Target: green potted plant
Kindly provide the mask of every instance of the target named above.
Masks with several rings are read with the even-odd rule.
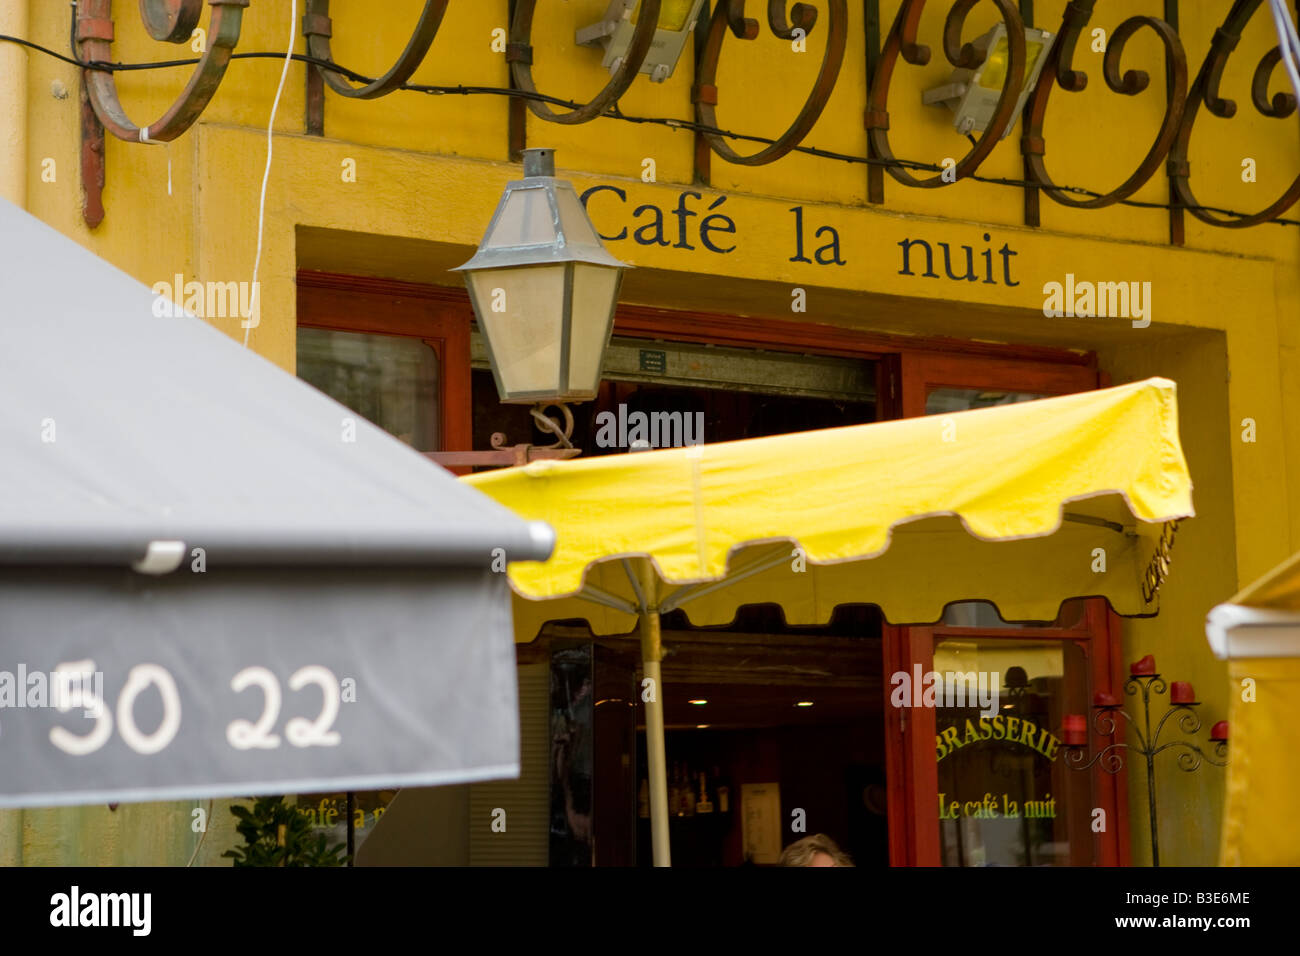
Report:
[[[232,804],[230,811],[238,820],[236,828],[246,843],[226,851],[221,856],[232,858],[234,867],[255,867],[342,866],[347,863],[345,844],[329,845],[326,834],[313,833],[310,819],[296,808],[285,803],[282,796],[256,798],[251,808]]]

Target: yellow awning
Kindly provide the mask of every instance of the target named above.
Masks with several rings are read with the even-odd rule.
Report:
[[[464,478],[523,517],[551,523],[558,538],[549,561],[510,564],[511,585],[524,600],[515,602],[516,636],[529,641],[544,621],[585,617],[597,634],[625,633],[635,627],[637,596],[620,558],[650,558],[662,582],[656,599],[661,610],[681,605],[694,625],[726,624],[742,604],[779,602],[790,624],[824,623],[840,603],[875,603],[891,623],[934,623],[951,601],[990,600],[1007,620],[1053,620],[1065,599],[1104,596],[1121,615],[1154,614],[1156,598],[1142,582],[1161,561],[1156,553],[1166,523],[1192,515],[1191,484],[1179,441],[1175,384],[1155,378],[1108,389],[980,410],[732,442],[565,461],[542,461]]]
[[[1228,659],[1230,744],[1227,787],[1220,861],[1225,865],[1300,866],[1300,817],[1294,812],[1300,771],[1293,758],[1293,740],[1300,713],[1300,557],[1299,553],[1208,614],[1207,633],[1216,656]]]

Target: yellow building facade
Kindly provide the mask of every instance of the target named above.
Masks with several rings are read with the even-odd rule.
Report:
[[[1159,374],[1179,383],[1181,437],[1192,475],[1197,517],[1181,525],[1158,617],[1122,622],[1123,662],[1153,653],[1169,678],[1194,682],[1208,723],[1226,717],[1235,691],[1204,640],[1205,612],[1300,548],[1300,233],[1295,222],[1222,229],[1184,211],[1182,244],[1171,243],[1170,184],[1164,159],[1128,203],[1078,210],[1039,195],[1039,225],[1027,225],[1020,120],[977,168],[979,177],[912,189],[885,173],[875,194],[867,164],[796,150],[767,165],[738,165],[713,154],[704,173],[691,130],[606,116],[576,126],[548,122],[527,112],[515,145],[554,147],[559,175],[573,181],[609,251],[634,267],[623,280],[622,303],[670,312],[833,327],[878,341],[940,341],[992,362],[1001,350],[1087,352],[1115,385]],[[251,281],[261,231],[260,322],[247,332],[251,349],[293,372],[300,270],[457,287],[451,268],[470,258],[507,181],[520,177],[511,153],[510,97],[494,93],[398,91],[370,101],[324,93],[322,136],[307,133],[306,63],[291,64],[268,144],[267,127],[291,31],[295,52],[307,52],[300,18],[291,22],[290,0],[256,0],[243,9],[236,51],[280,54],[233,61],[197,122],[167,144],[105,140],[104,220],[92,229],[82,215],[80,69],[47,55],[0,41],[0,185],[5,196],[145,283]],[[759,8],[754,39],[726,35],[716,74],[716,124],[727,131],[775,140],[793,122],[817,81],[829,37],[838,31],[845,51],[826,105],[800,146],[848,157],[868,157],[869,78],[901,4],[880,0],[877,31],[868,29],[872,3],[814,3],[820,15],[803,38],[780,38]],[[1127,17],[1166,18],[1168,3],[1138,0],[1120,14],[1101,5],[1078,37],[1072,65],[1090,80],[1080,92],[1054,88],[1043,127],[1044,161],[1056,183],[1106,193],[1137,170],[1166,119],[1166,49],[1156,29],[1139,25],[1124,44],[1119,69],[1146,71],[1151,85],[1132,96],[1107,88],[1104,50]],[[1252,212],[1272,205],[1300,173],[1296,116],[1264,116],[1250,96],[1256,66],[1278,42],[1266,6],[1250,17],[1223,68],[1217,93],[1238,103],[1231,119],[1200,108],[1187,157],[1192,189],[1205,207]],[[6,864],[185,864],[196,851],[198,802],[0,812],[0,859]],[[913,4],[930,58],[924,65],[897,58],[887,94],[893,155],[925,165],[918,178],[938,177],[973,149],[947,108],[922,105],[922,94],[950,80],[942,33],[949,3]],[[508,4],[451,3],[412,84],[501,90],[510,87]],[[588,101],[609,79],[598,51],[574,44],[574,31],[600,19],[605,0],[539,6],[532,29],[532,72],[539,90],[562,100]],[[1210,767],[1161,775],[1162,864],[1205,865],[1220,861],[1225,774]],[[369,77],[382,73],[407,43],[423,4],[335,2],[330,10],[334,61]],[[1138,283],[1145,290],[1146,318],[1045,316],[1051,283]],[[206,7],[198,30],[177,46],[151,40],[133,3],[113,8],[113,62],[198,58],[222,4]],[[663,84],[639,75],[618,102],[623,116],[694,121],[692,39],[678,68]],[[194,66],[115,73],[123,108],[139,124],[160,117],[182,93]],[[69,54],[67,5],[0,0],[0,31]],[[1174,4],[1191,87],[1229,5],[1189,0]],[[1149,862],[1144,773],[1135,763],[1128,773],[1131,862]],[[236,838],[221,800],[195,861],[214,865]],[[996,3],[978,4],[960,31],[967,43],[1002,20]],[[1035,0],[1032,23],[1056,33],[1067,8],[1063,0]],[[241,341],[240,315],[206,316]],[[273,147],[263,216],[258,213],[268,146]],[[731,148],[748,155],[764,144],[730,139]],[[1288,89],[1278,67],[1268,95]]]

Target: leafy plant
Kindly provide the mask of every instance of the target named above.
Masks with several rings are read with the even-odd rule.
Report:
[[[310,818],[295,807],[285,803],[282,796],[256,798],[251,809],[240,805],[231,805],[230,811],[238,820],[236,828],[247,844],[225,851],[221,856],[232,858],[234,867],[258,867],[343,866],[347,861],[345,844],[328,845],[327,835],[313,832]]]

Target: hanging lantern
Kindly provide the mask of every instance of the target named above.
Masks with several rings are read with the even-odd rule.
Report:
[[[596,396],[604,355],[611,333],[622,273],[627,266],[605,250],[572,184],[555,178],[553,149],[524,150],[524,179],[509,183],[476,254],[456,271],[463,271],[502,402],[535,404],[588,401]]]

